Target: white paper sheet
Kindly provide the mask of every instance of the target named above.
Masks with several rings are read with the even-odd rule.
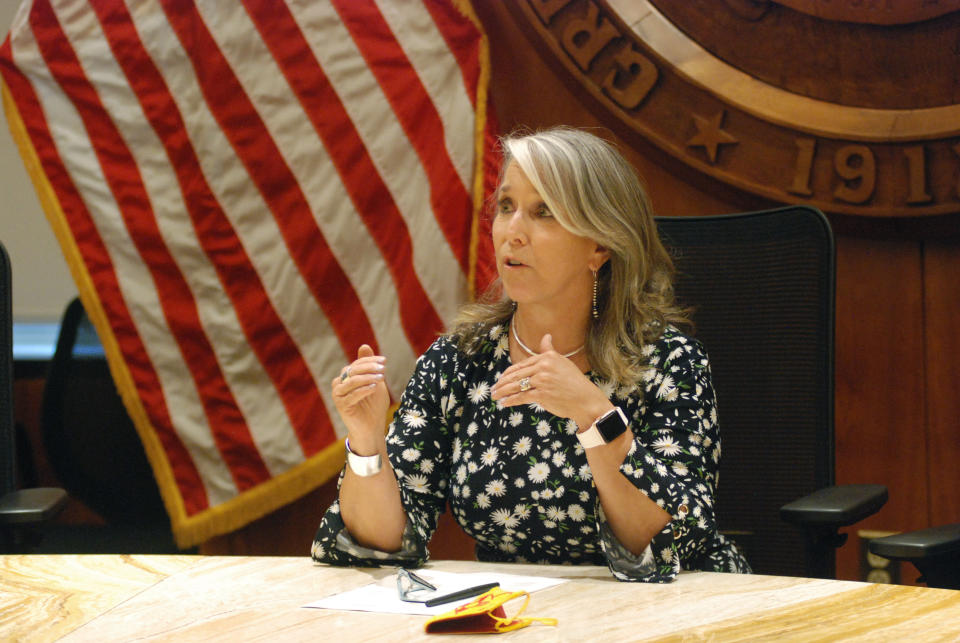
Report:
[[[423,604],[401,601],[398,594],[395,574],[380,581],[318,600],[303,606],[309,608],[421,615],[434,615],[444,613],[470,601],[475,597],[460,600],[429,608]],[[566,582],[566,579],[535,576],[527,576],[485,572],[479,573],[454,573],[422,569],[414,573],[437,587],[437,591],[424,594],[424,599],[491,582],[500,582],[500,588],[506,591],[525,591],[530,593]]]

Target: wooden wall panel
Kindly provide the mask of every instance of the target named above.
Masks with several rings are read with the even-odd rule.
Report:
[[[838,483],[886,483],[891,494],[887,505],[876,515],[850,529],[850,541],[838,555],[838,576],[854,580],[859,577],[859,543],[855,532],[862,528],[895,531],[925,526],[927,493],[924,465],[926,457],[926,430],[924,418],[923,300],[921,243],[914,241],[886,241],[837,236],[836,405],[836,479]]]
[[[924,244],[925,320],[926,332],[926,373],[924,395],[928,411],[927,478],[930,491],[928,498],[929,513],[928,524],[933,525],[960,522],[960,417],[960,239],[955,236],[952,241],[931,241]]]
[[[517,128],[535,129],[557,125],[566,125],[600,130],[600,134],[612,134],[613,139],[619,139],[621,152],[637,167],[647,186],[657,213],[663,215],[704,214],[760,208],[767,204],[756,197],[734,191],[716,182],[703,180],[684,165],[623,127],[619,122],[606,116],[584,90],[542,56],[517,24],[511,11],[501,2],[475,2],[476,9],[488,35],[492,68],[491,92],[501,131],[507,133]]]

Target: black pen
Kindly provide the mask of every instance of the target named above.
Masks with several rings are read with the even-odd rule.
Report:
[[[499,582],[493,582],[467,588],[454,592],[427,600],[424,603],[426,607],[432,607],[480,595],[491,589],[499,586]]]

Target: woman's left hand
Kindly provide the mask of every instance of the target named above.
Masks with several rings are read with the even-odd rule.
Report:
[[[614,407],[606,395],[584,375],[574,362],[564,357],[553,348],[551,335],[547,334],[541,340],[540,353],[511,366],[501,374],[491,393],[492,399],[507,407],[536,403],[555,416],[573,419],[582,430],[588,427],[597,417]]]

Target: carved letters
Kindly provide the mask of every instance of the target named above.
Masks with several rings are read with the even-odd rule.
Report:
[[[586,16],[573,18],[566,23],[561,34],[561,43],[582,70],[586,71],[590,68],[591,64],[603,48],[620,34],[609,21],[602,17],[598,19],[599,11],[597,7],[591,4],[587,8]]]
[[[876,181],[876,165],[874,156],[869,147],[862,145],[849,145],[839,149],[834,158],[834,166],[837,173],[844,181],[833,191],[836,198],[842,201],[857,204],[866,202],[873,194]]]
[[[612,56],[614,63],[605,76],[601,86],[603,91],[622,108],[629,111],[637,108],[652,89],[658,78],[658,71],[655,65],[645,56],[636,50],[632,44],[628,44]]]
[[[809,138],[799,138],[794,141],[797,148],[797,156],[795,170],[792,184],[786,189],[790,193],[806,197],[812,195],[810,184],[811,173],[814,155],[816,148],[816,140]]]
[[[890,167],[877,168],[877,156],[868,145],[846,145],[837,150],[833,158],[832,168],[836,185],[833,191],[834,198],[844,203],[855,204],[867,203],[874,195],[879,171],[886,170],[890,179],[904,184],[907,188],[902,202],[908,205],[924,205],[935,201],[934,195],[930,192],[927,162],[928,151],[926,145],[914,145],[903,147],[902,152],[905,163],[899,168],[895,163]],[[788,193],[802,197],[811,197],[814,193],[811,187],[815,157],[817,152],[817,140],[812,138],[796,138],[794,142],[796,150],[792,180],[785,189]],[[945,197],[960,196],[960,180],[953,194]],[[953,145],[954,153],[960,158],[960,143]]]
[[[658,70],[654,63],[646,56],[606,17],[600,11],[600,7],[594,2],[583,3],[570,0],[530,0],[530,5],[555,42],[582,73],[588,73],[592,84],[624,110],[634,110],[642,103],[654,86],[658,77]]]
[[[926,163],[925,148],[921,145],[906,147],[904,151],[908,164],[909,192],[907,198],[907,203],[914,204],[921,204],[930,202],[933,198],[927,191]]]

